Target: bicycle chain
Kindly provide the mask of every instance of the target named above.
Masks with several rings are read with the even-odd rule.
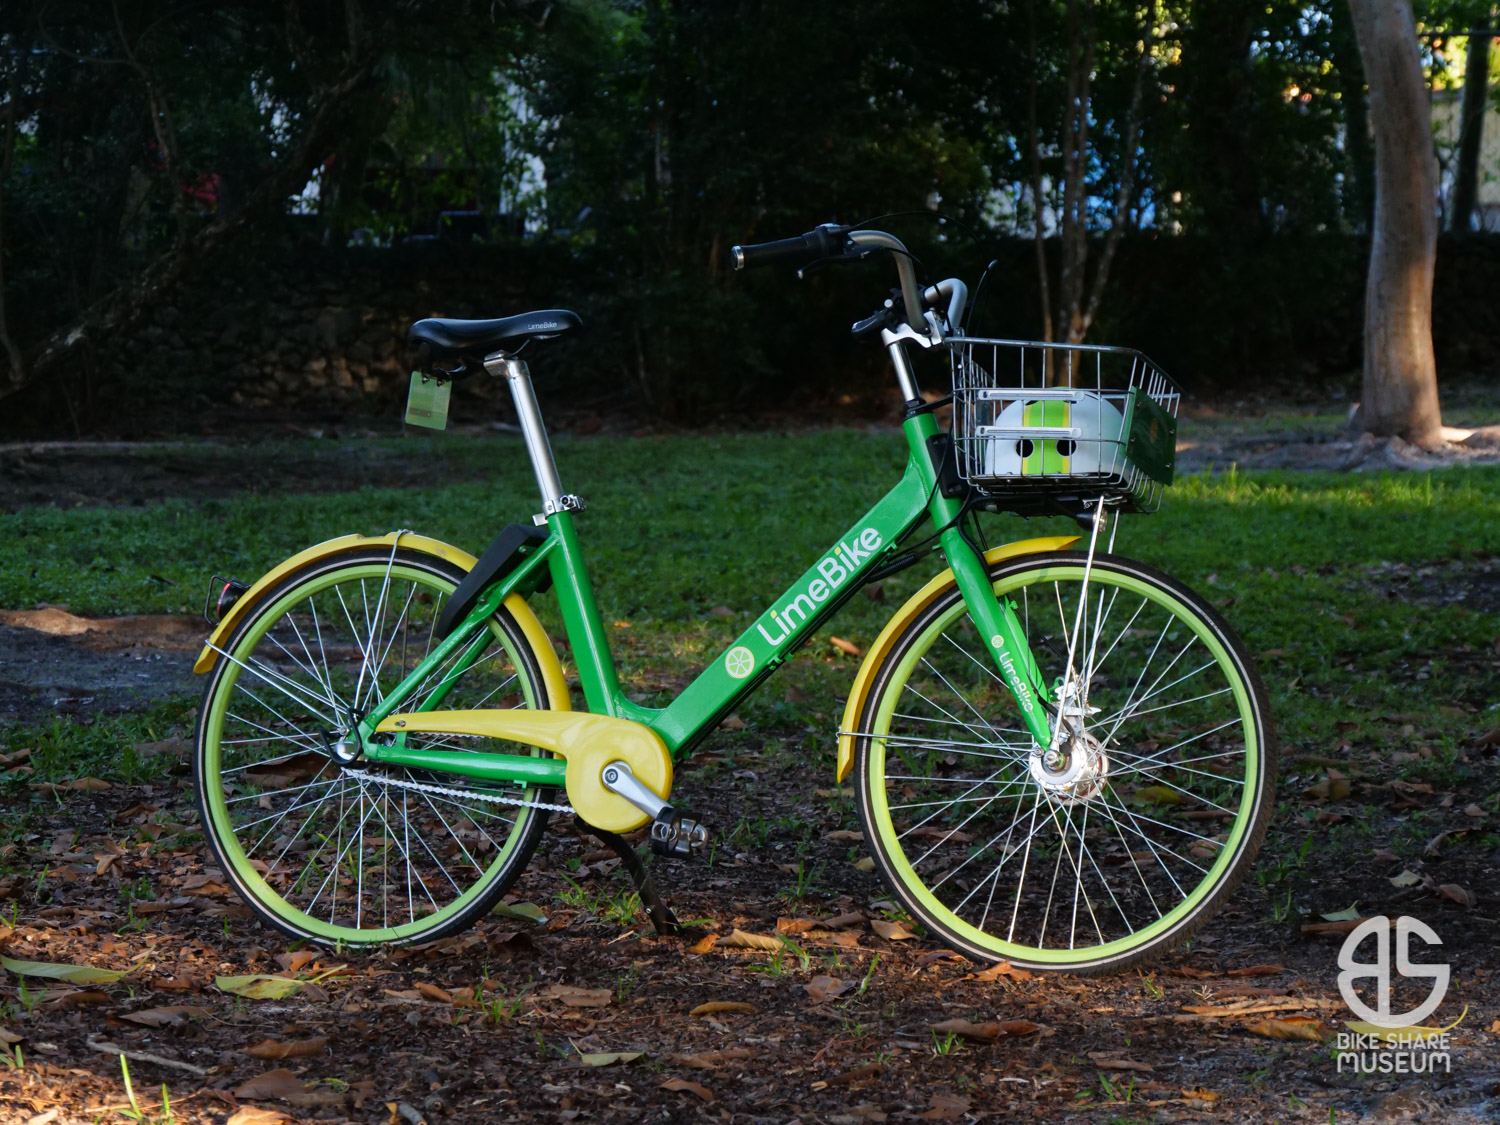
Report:
[[[506,796],[502,794],[456,789],[439,785],[379,775],[378,783],[390,786],[455,798],[473,799],[490,803],[502,803],[520,807],[562,812],[573,812],[570,805],[527,800],[522,798]],[[362,787],[368,780],[375,781],[377,776],[363,771],[346,771],[354,775]]]

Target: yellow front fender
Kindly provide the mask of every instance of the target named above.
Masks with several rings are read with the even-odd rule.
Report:
[[[211,633],[194,667],[195,673],[205,673],[213,668],[233,629],[244,619],[267,592],[288,575],[331,556],[369,547],[392,547],[396,541],[396,533],[377,536],[348,535],[328,540],[289,558],[262,576],[239,599]],[[551,642],[532,610],[519,595],[511,594],[503,604],[515,619],[537,657],[551,710],[566,711],[572,709],[564,672]],[[467,572],[476,564],[476,558],[462,549],[434,539],[407,532],[400,535],[400,547],[439,557]]]
[[[950,568],[938,574],[911,597],[891,618],[868,651],[851,688],[840,731],[853,731],[858,723],[877,670],[905,627],[955,581]],[[1079,540],[1080,535],[1035,538],[1002,545],[986,552],[984,557],[987,565],[1022,555],[1064,550]],[[838,744],[836,778],[841,783],[853,767],[855,751],[853,735],[840,734]]]

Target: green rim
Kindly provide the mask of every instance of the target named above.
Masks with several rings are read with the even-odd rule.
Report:
[[[201,789],[210,830],[237,883],[255,902],[295,929],[334,943],[367,944],[408,941],[442,927],[464,912],[506,874],[508,862],[537,813],[534,809],[518,807],[513,825],[485,874],[464,892],[433,913],[400,925],[375,928],[357,928],[335,925],[308,914],[291,904],[267,883],[244,850],[231,819],[221,782],[223,728],[233,691],[241,673],[241,662],[246,661],[275,623],[296,605],[338,584],[361,579],[404,580],[448,597],[457,585],[446,577],[403,563],[372,562],[332,568],[295,585],[273,603],[254,614],[221,671],[205,721],[201,763],[204,774]],[[511,662],[527,708],[537,707],[535,688],[506,632],[492,619],[489,628]]]
[[[1000,958],[1065,966],[1108,959],[1147,946],[1186,922],[1232,872],[1255,818],[1261,785],[1262,753],[1253,698],[1238,663],[1208,622],[1170,592],[1130,574],[1096,565],[1089,580],[1133,592],[1167,610],[1204,644],[1229,682],[1242,726],[1245,745],[1245,777],[1238,809],[1216,861],[1180,903],[1155,921],[1125,937],[1101,944],[1068,949],[1026,945],[1002,939],[969,923],[945,906],[929,889],[911,865],[891,817],[886,790],[886,741],[879,737],[869,738],[864,781],[869,803],[870,819],[887,865],[900,885],[934,920],[974,946]],[[963,600],[959,598],[925,628],[904,654],[884,688],[869,731],[875,736],[889,735],[897,701],[917,665],[945,630],[968,611]],[[1053,581],[1080,581],[1085,569],[1080,565],[1051,565],[1008,574],[992,584],[997,595],[1009,595],[1023,587]]]

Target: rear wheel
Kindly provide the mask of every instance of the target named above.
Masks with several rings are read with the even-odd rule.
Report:
[[[860,811],[878,866],[907,910],[947,943],[973,957],[1072,972],[1109,972],[1160,955],[1200,928],[1242,880],[1264,838],[1272,809],[1276,766],[1269,709],[1254,666],[1227,624],[1197,595],[1152,567],[1107,555],[1095,556],[1080,616],[1084,556],[1062,553],[1013,559],[990,569],[995,592],[1013,603],[1047,683],[1063,676],[1071,653],[1087,695],[1064,706],[1071,734],[1055,749],[1035,745],[955,586],[909,621],[877,671],[861,720],[856,763]]]
[[[331,748],[435,647],[435,624],[463,572],[444,560],[412,549],[377,549],[334,556],[292,575],[267,594],[227,640],[202,697],[195,763],[196,787],[206,835],[230,883],[262,919],[292,937],[346,947],[424,941],[464,928],[486,913],[526,867],[545,825],[546,811],[509,802],[552,802],[555,793],[455,775],[338,761]],[[538,661],[517,621],[502,608],[482,631],[448,658],[401,704],[405,710],[550,706]],[[454,735],[408,734],[407,746],[451,752],[542,753],[523,747]]]

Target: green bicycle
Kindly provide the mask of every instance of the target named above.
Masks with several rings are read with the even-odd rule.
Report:
[[[886,232],[826,225],[798,238],[734,248],[735,266],[824,263],[890,254],[901,285],[854,333],[883,341],[902,392],[908,459],[902,478],[665,708],[641,707],[621,690],[576,528],[583,501],[563,490],[521,349],[577,327],[577,316],[558,309],[487,321],[421,320],[410,331],[423,356],[409,411],[445,410],[447,380],[477,366],[508,383],[541,494],[543,512],[502,530],[481,557],[410,532],[333,539],[291,558],[251,585],[215,579],[209,602],[214,627],[196,667],[208,676],[197,731],[195,778],[205,832],[229,881],[263,921],[296,938],[348,947],[428,941],[467,926],[487,913],[528,864],[550,812],[567,811],[607,839],[646,826],[656,852],[689,855],[706,842],[707,826],[671,803],[673,768],[865,583],[941,552],[948,567],[907,600],[872,645],[854,680],[837,738],[837,779],[852,773],[867,846],[898,901],[938,939],[974,958],[1070,972],[1112,971],[1163,953],[1199,929],[1243,879],[1267,831],[1277,766],[1267,695],[1241,642],[1207,602],[1158,570],[1110,553],[1120,513],[1153,511],[1172,477],[1177,390],[1143,355],[1119,349],[980,339],[960,335],[968,289],[956,278],[923,287],[907,248]],[[1082,532],[982,549],[977,543],[975,511],[1072,514]],[[559,659],[526,600],[555,590],[586,710],[575,712]],[[952,398],[924,401],[912,363],[920,353],[948,357]],[[933,412],[951,400],[953,425],[943,433]]]

